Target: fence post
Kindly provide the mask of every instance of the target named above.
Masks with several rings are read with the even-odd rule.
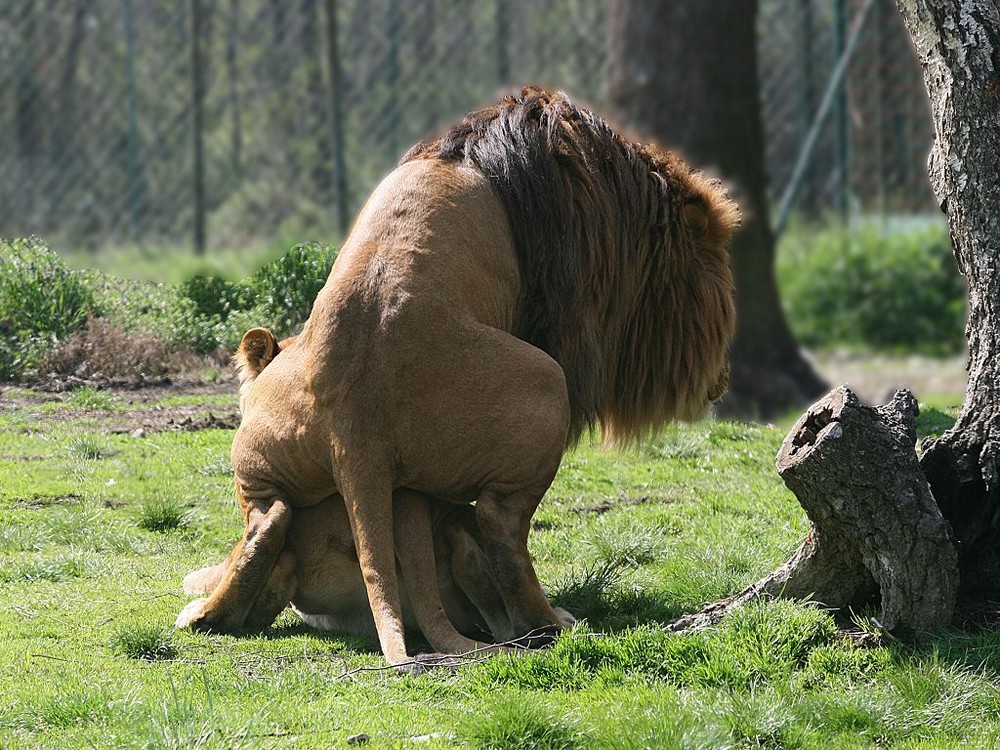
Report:
[[[508,0],[496,0],[495,9],[495,39],[497,55],[497,69],[498,85],[503,86],[510,84],[510,58],[508,48],[508,40],[510,33],[510,24],[508,8]]]
[[[849,63],[838,85],[835,110],[835,135],[837,171],[837,208],[842,221],[846,223],[848,219],[848,198],[850,187],[850,136],[846,80],[849,75]],[[835,54],[838,60],[844,56],[846,48],[847,22],[847,0],[836,0],[835,9]]]
[[[238,62],[237,49],[239,38],[239,25],[240,4],[239,0],[230,0],[229,6],[230,12],[230,22],[226,34],[226,60],[228,83],[229,109],[232,120],[231,150],[230,161],[237,183],[242,182],[243,173],[242,166],[242,154],[243,144],[241,104],[238,80]]]
[[[815,109],[816,97],[815,84],[814,51],[815,45],[812,0],[800,0],[801,13],[800,18],[799,49],[802,63],[799,128],[801,132],[801,141],[805,142],[808,137]],[[807,168],[803,174],[802,193],[806,214],[812,216],[815,212],[816,193],[811,177],[813,171]]]
[[[135,74],[135,32],[132,0],[123,0],[123,20],[126,54],[127,103],[128,117],[128,162],[127,197],[130,219],[130,233],[133,239],[140,237],[140,195],[138,130],[137,115],[137,88]]]
[[[782,194],[772,230],[776,240],[783,232],[792,207],[798,195],[805,170],[808,165],[821,128],[830,110],[852,54],[856,46],[865,22],[866,17],[875,0],[864,0],[864,4],[855,17],[854,24],[849,37],[831,75],[807,137],[800,149],[791,177]]]
[[[338,228],[342,238],[346,238],[349,228],[349,191],[344,148],[344,124],[342,86],[342,69],[339,48],[336,0],[325,0],[324,6],[326,15],[327,47],[327,59],[329,70],[331,132],[332,140],[332,171]]]
[[[400,62],[399,58],[400,50],[400,36],[402,29],[401,0],[389,0],[387,18],[388,53],[386,67],[386,76],[389,99],[387,110],[387,117],[389,121],[390,153],[397,159],[400,155]]]
[[[191,71],[193,150],[193,192],[194,208],[193,244],[195,254],[200,256],[205,254],[206,234],[203,114],[204,100],[204,73],[202,49],[203,18],[201,0],[190,0],[191,22]]]

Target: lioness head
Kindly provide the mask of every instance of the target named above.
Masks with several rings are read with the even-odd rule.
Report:
[[[232,358],[241,384],[240,389],[240,408],[243,412],[245,398],[253,382],[268,364],[284,349],[294,342],[297,337],[293,335],[279,342],[269,329],[261,327],[254,327],[245,333],[237,350]]]

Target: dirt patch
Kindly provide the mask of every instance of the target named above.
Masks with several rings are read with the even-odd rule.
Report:
[[[178,377],[138,387],[136,383],[99,383],[70,377],[59,381],[58,388],[0,388],[0,408],[14,407],[31,413],[32,422],[18,428],[31,433],[37,421],[66,421],[86,418],[112,434],[150,434],[168,431],[194,431],[204,429],[235,429],[239,424],[238,383],[234,375],[215,381]],[[812,356],[816,368],[832,387],[846,382],[868,403],[882,403],[897,387],[908,387],[920,400],[930,397],[947,398],[961,404],[966,379],[964,355],[943,359],[919,356],[897,356],[866,353],[825,352]],[[113,410],[79,408],[72,406],[73,389],[83,385],[95,387],[112,397]],[[574,509],[578,513],[602,513],[622,503],[617,502]],[[623,501],[629,505],[651,502],[647,497]],[[192,403],[170,403],[178,397],[191,397]],[[66,408],[53,408],[52,403],[64,403]]]
[[[14,501],[15,504],[25,508],[37,510],[43,509],[59,505],[78,503],[82,500],[82,496],[74,493],[64,495],[55,495],[37,494],[33,495],[29,498],[16,498]]]
[[[137,437],[141,437],[154,432],[173,431],[193,432],[205,429],[237,429],[240,420],[238,412],[234,411],[218,415],[212,412],[197,416],[191,414],[181,417],[174,415],[164,417],[164,412],[155,410],[131,414],[128,422],[123,426],[108,428],[109,434],[131,434]],[[174,410],[165,410],[173,414]]]
[[[238,387],[235,379],[213,382],[190,380],[176,380],[143,387],[99,387],[99,392],[109,396],[111,408],[94,408],[75,404],[73,390],[56,392],[16,388],[0,389],[0,403],[6,408],[21,409],[35,421],[64,422],[85,419],[106,434],[133,434],[139,436],[169,431],[195,431],[205,429],[234,429],[239,426]]]
[[[571,507],[570,511],[579,515],[589,514],[591,513],[600,515],[616,508],[622,507],[642,505],[653,503],[662,504],[672,503],[673,500],[666,498],[657,498],[646,496],[640,496],[638,497],[622,497],[615,500],[608,500],[593,504]]]

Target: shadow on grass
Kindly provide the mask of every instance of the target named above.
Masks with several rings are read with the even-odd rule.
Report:
[[[624,566],[615,562],[604,562],[586,568],[556,585],[551,597],[554,604],[566,609],[578,619],[587,621],[591,629],[604,632],[617,632],[642,625],[655,624],[665,624],[684,614],[683,608],[667,600],[661,592],[648,591],[628,585],[624,576]]]

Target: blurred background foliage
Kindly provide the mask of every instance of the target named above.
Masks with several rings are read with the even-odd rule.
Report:
[[[609,4],[603,0],[468,0],[47,0],[5,0],[0,18],[0,236],[41,235],[59,249],[191,245],[201,222],[209,249],[340,237],[372,188],[411,144],[507,89],[529,82],[563,89],[591,106],[606,112]],[[891,0],[877,0],[867,13],[832,114],[823,123],[796,203],[800,212],[811,218],[934,212],[924,164],[932,132],[919,67]],[[758,16],[759,92],[765,120],[767,164],[774,203],[786,187],[845,42],[848,26],[866,0],[759,0]]]
[[[32,237],[0,245],[0,379],[26,374],[119,372],[118,364],[94,362],[94,351],[114,345],[143,361],[124,341],[151,334],[180,352],[231,352],[246,327],[269,324],[282,336],[303,322],[363,199],[411,143],[526,81],[556,87],[605,112],[608,99],[608,24],[615,4],[597,0],[468,0],[150,0],[7,0],[0,15],[0,237]],[[758,0],[757,22],[758,92],[763,112],[769,197],[774,207],[784,199],[807,141],[815,140],[794,193],[791,228],[781,235],[776,269],[785,315],[794,334],[808,347],[869,347],[939,354],[961,351],[965,292],[952,260],[944,223],[929,190],[925,162],[932,134],[921,73],[892,0]],[[861,19],[860,33],[828,117],[818,117],[853,19]],[[58,354],[73,335],[80,337],[66,356]]]

